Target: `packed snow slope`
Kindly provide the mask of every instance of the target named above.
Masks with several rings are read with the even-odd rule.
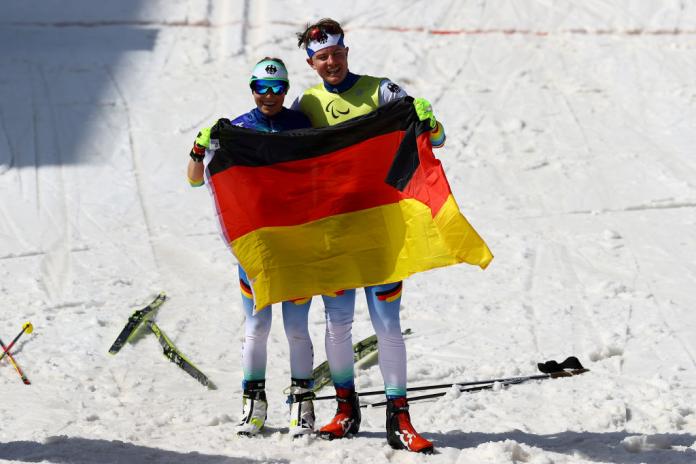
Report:
[[[696,463],[696,103],[696,3],[675,0],[613,1],[413,1],[121,0],[117,2],[4,0],[0,10],[0,335],[7,344],[27,320],[36,326],[12,350],[33,384],[27,388],[4,359],[0,368],[0,460],[7,462],[89,463],[416,462],[441,463]],[[404,284],[402,327],[414,329],[407,342],[410,386],[535,373],[536,362],[577,355],[592,371],[576,378],[541,382],[474,394],[451,393],[437,400],[412,403],[414,426],[434,442],[439,454],[427,457],[392,450],[386,445],[383,408],[366,409],[359,437],[330,443],[312,438],[290,441],[283,389],[289,382],[288,348],[277,311],[269,344],[269,419],[263,437],[239,440],[232,431],[241,406],[240,352],[243,320],[234,260],[219,236],[208,190],[189,188],[185,176],[188,152],[198,129],[223,116],[235,116],[254,107],[246,82],[253,63],[269,54],[285,59],[293,81],[286,103],[318,80],[293,38],[306,22],[330,16],[346,26],[351,71],[389,77],[413,95],[429,98],[448,132],[447,146],[438,152],[463,212],[487,241],[496,257],[486,272],[464,265],[416,275]],[[132,311],[145,304],[162,289],[171,297],[157,315],[158,323],[220,388],[209,392],[164,358],[155,339],[147,335],[112,357],[106,352]],[[316,363],[325,360],[323,303],[314,299],[310,323]],[[354,328],[355,339],[373,334],[364,299],[359,293]],[[359,390],[383,387],[377,365],[358,371]],[[333,402],[316,402],[319,422],[332,417]]]

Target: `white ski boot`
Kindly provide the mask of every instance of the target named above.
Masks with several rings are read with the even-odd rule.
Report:
[[[267,415],[267,409],[268,405],[265,390],[265,379],[258,381],[247,381],[244,389],[243,398],[243,408],[242,417],[236,427],[236,434],[242,436],[253,436],[259,433],[264,426]]]
[[[314,433],[315,417],[313,402],[315,395],[311,388],[313,381],[310,379],[292,379],[290,394],[286,402],[290,405],[290,422],[289,433],[292,438]]]

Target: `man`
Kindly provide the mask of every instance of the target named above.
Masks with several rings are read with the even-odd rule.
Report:
[[[350,73],[348,66],[348,48],[344,43],[344,33],[339,23],[328,18],[311,25],[298,35],[298,46],[305,49],[308,55],[307,62],[317,73],[323,82],[307,90],[293,103],[292,108],[302,111],[310,120],[313,127],[331,126],[368,113],[389,102],[407,96],[406,92],[388,79]],[[388,403],[386,425],[388,442],[393,448],[425,453],[433,452],[433,444],[416,432],[411,423],[406,396],[406,350],[401,332],[399,314],[402,286],[402,281],[364,288],[370,316],[378,339],[380,369],[383,375]],[[336,415],[331,422],[320,429],[321,436],[328,439],[341,438],[358,432],[361,418],[358,397],[355,391],[351,332],[354,310],[355,290],[346,290],[328,298],[325,296],[327,326],[325,344],[338,404]],[[445,135],[441,124],[436,121],[428,102],[423,99],[416,99],[415,106],[421,120],[429,119],[431,128],[431,143],[435,148],[444,145]]]

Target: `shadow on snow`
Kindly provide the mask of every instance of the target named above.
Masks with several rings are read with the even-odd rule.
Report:
[[[59,464],[154,464],[158,463],[169,464],[242,464],[258,462],[249,458],[238,458],[220,455],[209,455],[196,452],[184,453],[143,446],[117,441],[112,441],[74,437],[56,437],[45,443],[29,441],[18,441],[6,443],[0,443],[0,460],[11,460],[23,462],[42,462],[47,461]],[[284,459],[269,462],[286,463]]]
[[[451,447],[459,449],[474,448],[485,443],[512,440],[518,443],[556,453],[568,455],[580,455],[588,460],[621,464],[657,463],[662,464],[693,464],[696,460],[696,449],[675,449],[674,446],[687,448],[693,445],[696,440],[696,436],[689,434],[659,434],[647,435],[650,442],[666,444],[666,449],[657,449],[630,451],[625,448],[622,442],[625,438],[643,435],[638,433],[618,432],[608,432],[602,433],[569,431],[546,435],[540,435],[516,431],[501,433],[487,433],[454,431],[449,433],[424,435],[435,442],[436,447]]]
[[[152,28],[140,27],[134,22],[142,8],[143,0],[129,0],[112,5],[89,1],[68,2],[59,13],[64,22],[46,22],[40,12],[27,7],[23,2],[11,2],[3,8],[3,18],[0,22],[0,55],[4,64],[0,68],[0,168],[72,164],[91,161],[87,159],[79,159],[81,153],[89,153],[99,146],[113,145],[113,140],[91,141],[89,146],[84,146],[95,126],[112,129],[119,122],[115,119],[122,103],[120,96],[114,92],[114,74],[121,69],[120,64],[128,52],[153,50],[159,30]],[[116,15],[108,9],[114,9],[121,21],[111,25],[102,25],[99,19]],[[69,21],[88,18],[77,25]]]

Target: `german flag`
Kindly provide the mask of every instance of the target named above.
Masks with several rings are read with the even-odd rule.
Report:
[[[219,147],[207,168],[208,183],[211,187],[224,236],[248,276],[257,309],[276,302],[298,299],[313,295],[335,293],[337,289],[356,288],[400,281],[414,273],[464,262],[485,268],[493,257],[486,244],[460,212],[440,163],[433,155],[427,123],[418,119],[409,97],[379,108],[368,115],[331,127],[274,133],[262,133],[232,126],[228,120],[220,119],[212,131],[212,138],[219,140]]]
[[[394,301],[401,296],[403,283],[399,282],[393,287],[384,291],[375,292],[379,301],[393,302]]]
[[[240,290],[243,296],[250,299],[253,299],[252,289],[251,288],[244,280],[240,279],[239,280],[240,286]]]

